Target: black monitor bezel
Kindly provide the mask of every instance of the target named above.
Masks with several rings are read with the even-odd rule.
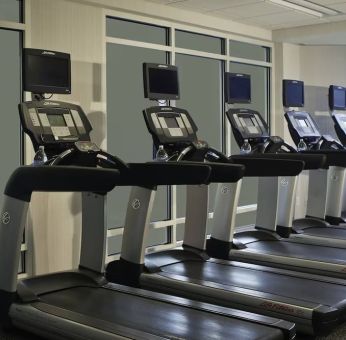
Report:
[[[152,100],[179,100],[180,98],[180,94],[179,77],[178,70],[177,66],[167,64],[153,63],[143,63],[143,77],[144,93],[144,97],[149,99]],[[177,76],[177,80],[178,94],[168,94],[151,92],[150,90],[149,83],[149,69],[161,69],[164,68],[167,70],[171,70],[176,72]]]
[[[346,88],[342,86],[334,85],[330,85],[329,88],[328,92],[329,102],[329,106],[330,110],[344,110],[346,107]],[[342,89],[344,92],[345,102],[344,100],[345,104],[343,107],[333,105],[334,103],[334,97],[335,89]]]
[[[233,104],[240,103],[247,104],[251,103],[251,76],[248,74],[239,73],[225,72],[224,75],[224,94],[225,102],[228,104]],[[229,93],[229,91],[231,79],[236,77],[238,76],[244,78],[248,78],[250,81],[250,96],[249,100],[247,100],[236,98],[230,98]]]
[[[282,87],[283,105],[283,106],[287,108],[292,107],[304,107],[305,102],[304,83],[303,81],[288,79],[283,79]],[[292,103],[289,105],[287,101],[287,87],[288,85],[294,83],[292,82],[300,84],[302,89],[302,103]]]
[[[38,49],[25,48],[23,51],[22,63],[23,77],[23,90],[26,91],[39,94],[47,93],[58,94],[71,94],[71,61],[70,54],[66,53],[48,50]],[[27,66],[28,62],[28,56],[43,56],[49,58],[58,58],[63,59],[68,61],[68,68],[67,72],[68,80],[68,86],[65,87],[53,86],[37,85],[27,84],[27,76],[29,71]]]

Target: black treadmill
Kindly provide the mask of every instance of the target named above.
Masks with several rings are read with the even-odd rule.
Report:
[[[105,240],[107,228],[103,221],[105,194],[120,185],[138,185],[154,190],[159,184],[209,183],[210,169],[207,165],[186,163],[181,165],[164,163],[125,164],[118,158],[102,151],[90,141],[91,126],[80,106],[67,103],[45,100],[23,103],[19,106],[22,125],[25,132],[29,134],[36,150],[43,144],[50,159],[45,166],[27,166],[18,168],[9,179],[5,191],[5,196],[0,231],[0,247],[6,256],[0,257],[0,324],[5,327],[12,325],[46,338],[57,339],[191,339],[211,338],[230,339],[237,337],[248,339],[294,339],[294,324],[273,318],[229,309],[107,282],[103,276],[105,256]],[[17,272],[22,236],[31,197],[33,191],[45,191],[54,192],[69,191],[82,192],[83,213],[82,242],[79,269],[72,271],[49,274],[22,280],[17,284]],[[237,177],[241,177],[243,169],[239,166],[228,169]],[[99,166],[113,169],[103,169]]]
[[[309,275],[257,265],[211,258],[207,255],[205,247],[207,214],[204,190],[200,187],[189,187],[187,194],[187,207],[183,247],[146,255],[143,267],[140,256],[131,258],[131,249],[139,246],[133,242],[135,235],[146,229],[146,221],[150,216],[150,212],[143,218],[131,210],[126,219],[140,221],[137,225],[126,224],[126,235],[124,232],[123,245],[120,260],[108,264],[106,277],[111,281],[150,289],[229,307],[239,308],[246,311],[259,312],[269,316],[275,316],[296,322],[298,330],[309,334],[327,334],[344,318],[346,303],[345,297],[346,289],[345,282],[314,275]],[[237,157],[229,159],[216,150],[209,147],[207,143],[197,139],[197,127],[188,112],[181,108],[166,106],[155,106],[143,111],[145,121],[157,149],[161,146],[165,149],[171,162],[182,160],[209,161],[228,163],[237,162],[246,165],[245,176],[275,176],[279,175],[296,176],[302,169],[302,164],[296,161],[245,157]],[[238,190],[239,182],[225,176],[216,176],[213,172],[221,164],[208,162],[212,169],[211,181],[224,183],[219,187],[223,200],[227,200],[231,192]],[[324,157],[318,156],[305,157],[319,164]],[[216,247],[222,250],[225,242],[219,242]],[[147,67],[159,70],[157,65],[151,64]],[[138,190],[130,196],[135,197],[142,193]],[[231,204],[237,207],[237,198]],[[176,68],[169,66],[171,71],[176,72]],[[160,72],[154,72],[157,76]]]

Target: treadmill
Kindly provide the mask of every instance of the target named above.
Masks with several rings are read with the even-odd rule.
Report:
[[[329,236],[335,228],[338,234],[344,232],[340,227],[325,228],[329,238],[319,236],[319,231],[313,236],[297,232],[291,233],[294,206],[293,202],[295,195],[297,178],[284,177],[279,179],[269,178],[259,178],[256,225],[249,230],[236,233],[227,239],[230,249],[230,255],[232,259],[261,264],[266,264],[275,267],[288,269],[340,278],[346,278],[346,256],[343,241]],[[250,124],[251,131],[257,130],[256,134],[260,134],[265,123],[258,112],[247,109],[230,109],[226,114],[231,123],[238,145],[242,145],[245,139],[251,142],[251,134],[246,124]],[[314,153],[318,154],[322,153],[326,158],[326,165],[339,165],[346,164],[344,151],[338,151],[322,150]],[[267,149],[273,148],[278,151],[284,143],[280,137],[264,137]],[[266,154],[270,157],[286,158],[310,156],[314,151],[307,151],[307,153],[295,154],[282,153],[278,154]],[[305,166],[305,169],[316,169],[316,163],[314,167]],[[262,155],[250,154],[254,157],[262,157]],[[228,211],[229,216],[235,212]],[[310,163],[306,158],[306,164]],[[223,239],[215,237],[219,241]]]
[[[238,308],[246,311],[259,312],[269,316],[278,317],[295,322],[299,331],[310,334],[327,334],[344,318],[346,303],[346,281],[310,275],[307,277],[300,273],[233,261],[211,258],[206,254],[206,229],[208,214],[208,191],[206,186],[187,186],[187,205],[184,240],[182,248],[163,251],[145,256],[143,264],[143,253],[134,257],[132,252],[139,247],[134,241],[137,234],[144,234],[143,230],[147,230],[152,207],[144,217],[132,210],[128,210],[120,260],[111,262],[107,267],[107,279],[113,282],[142,287],[155,291],[168,293],[224,306]],[[290,161],[253,159],[249,157],[237,157],[229,159],[197,138],[197,127],[188,112],[184,109],[168,106],[154,106],[143,111],[146,124],[152,136],[156,148],[165,149],[171,162],[185,159],[199,161],[216,159],[225,163],[239,162],[247,165],[246,174],[250,176],[275,176],[278,172],[283,175],[293,176],[299,173],[302,168],[297,169],[297,161]],[[239,194],[240,183],[225,176],[218,190],[229,206],[237,207],[238,199],[234,196],[232,202],[227,200],[234,193]],[[146,64],[143,72],[155,74],[157,78],[168,80],[162,65]],[[134,188],[130,197],[141,197],[144,189]],[[168,66],[170,72],[178,73],[176,67]],[[149,83],[146,88],[152,88],[149,77],[144,77]],[[213,169],[220,164],[208,162]],[[162,99],[166,98],[167,93],[162,93]],[[215,182],[220,182],[222,178],[215,178]],[[138,221],[136,225],[131,221]]]
[[[80,106],[63,102],[42,100],[19,104],[20,116],[24,131],[31,137],[35,150],[41,145],[45,146],[49,160],[45,166],[23,166],[14,171],[6,186],[0,229],[0,246],[3,255],[0,259],[0,322],[3,327],[14,326],[50,339],[194,339],[209,338],[231,339],[237,337],[248,339],[294,339],[295,330],[292,323],[272,318],[220,307],[107,282],[103,275],[106,255],[106,231],[104,206],[106,193],[112,190],[115,186],[134,185],[153,190],[160,184],[209,184],[210,169],[207,165],[162,163],[125,164],[118,158],[101,151],[90,139],[91,125]],[[17,281],[17,274],[22,236],[33,191],[59,192],[64,191],[82,192],[82,243],[78,270],[43,275]],[[227,168],[238,179],[243,171],[241,166],[232,166]]]

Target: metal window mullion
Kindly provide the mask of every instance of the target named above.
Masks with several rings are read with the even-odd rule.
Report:
[[[0,29],[7,29],[12,30],[25,31],[26,29],[26,24],[22,23],[12,22],[13,21],[0,20]]]
[[[121,45],[125,45],[135,47],[147,48],[150,49],[163,51],[170,52],[172,51],[172,47],[170,46],[157,44],[144,42],[127,39],[112,37],[108,37],[107,35],[106,39],[106,43],[116,44]]]
[[[257,66],[261,66],[270,68],[272,67],[272,63],[270,62],[258,61],[250,59],[235,57],[230,56],[230,58],[229,58],[231,62],[235,62],[239,63],[252,65]]]
[[[183,48],[175,47],[175,52],[180,54],[184,54],[194,56],[209,58],[209,59],[226,60],[227,58],[225,55],[207,52],[200,51],[196,50],[187,49]]]

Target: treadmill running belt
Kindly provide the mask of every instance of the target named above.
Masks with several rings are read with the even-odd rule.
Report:
[[[282,339],[282,334],[279,330],[237,319],[229,318],[224,316],[179,306],[129,294],[109,290],[100,288],[82,287],[77,287],[39,296],[42,302],[97,319],[132,328],[146,332],[174,339],[233,339],[237,338],[242,339]]]
[[[183,276],[200,281],[206,281],[218,283],[223,285],[244,288],[289,298],[293,298],[297,300],[330,306],[334,306],[340,302],[340,298],[346,298],[346,286],[328,283],[290,276],[276,273],[229,265],[210,262],[184,261],[185,262],[169,265],[161,268],[163,272]]]
[[[345,229],[340,227],[339,228],[331,227],[310,227],[305,229],[304,230],[303,235],[308,235],[324,237],[329,238],[343,239],[346,240],[346,227]]]
[[[332,263],[344,265],[346,266],[346,250],[341,248],[331,247],[326,247],[317,245],[313,245],[301,243],[296,243],[284,240],[278,241],[262,241],[245,244],[250,249],[260,253],[277,255],[287,257],[293,257],[305,259],[315,261]]]

